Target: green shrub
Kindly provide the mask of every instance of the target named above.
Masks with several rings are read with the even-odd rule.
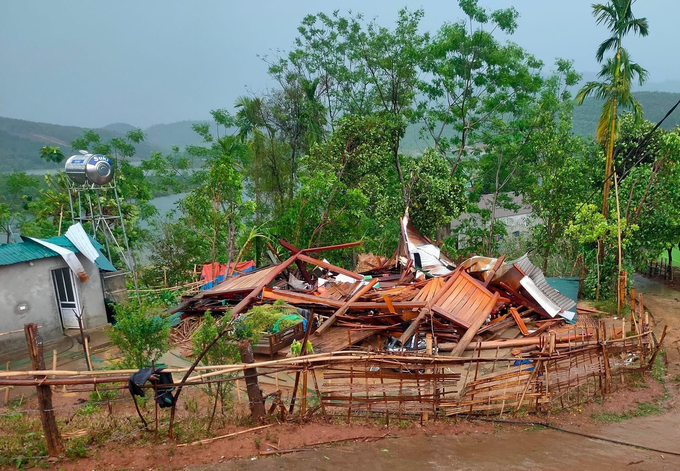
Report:
[[[122,364],[123,368],[144,368],[155,362],[170,349],[169,339],[170,327],[166,321],[158,315],[158,308],[151,307],[143,303],[139,305],[135,300],[125,305],[116,305],[116,324],[109,332],[111,341],[119,350],[123,358]]]
[[[99,405],[88,403],[87,403],[78,409],[76,413],[83,416],[88,416],[97,413],[101,411]]]
[[[298,341],[299,340],[294,340],[291,345],[290,348],[290,352],[292,356],[300,356],[300,355],[302,351],[302,342]],[[313,354],[314,352],[313,347],[311,341],[307,340],[306,354]]]
[[[275,303],[268,305],[255,306],[247,313],[239,318],[235,326],[235,336],[239,339],[248,339],[255,343],[257,342],[263,333],[279,331],[283,330],[302,321],[302,317],[297,314],[296,308],[287,304],[281,300],[277,300]]]

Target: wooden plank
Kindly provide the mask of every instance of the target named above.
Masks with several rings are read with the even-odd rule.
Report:
[[[526,336],[530,334],[523,320],[519,314],[516,308],[512,307],[510,309],[510,313],[515,321],[521,333]]]
[[[493,297],[478,314],[468,330],[466,332],[452,351],[450,356],[461,356],[476,334],[496,304],[498,297],[497,292]]]
[[[384,300],[388,308],[388,311],[393,314],[397,312],[396,311],[389,296],[383,296],[383,300]]]
[[[463,320],[468,322],[474,317],[476,313],[488,300],[484,295],[478,292],[471,301],[467,303],[459,312],[457,316]]]
[[[446,310],[452,313],[458,312],[467,302],[472,295],[476,292],[477,288],[473,285],[466,283],[463,288],[455,298],[451,299],[447,302],[442,305]]]
[[[415,334],[421,322],[430,311],[432,306],[436,304],[439,300],[456,281],[459,277],[462,271],[462,266],[459,266],[449,278],[446,283],[426,305],[421,310],[417,317],[411,321],[411,323],[404,333],[400,338],[402,344]]]
[[[328,319],[317,329],[316,334],[318,336],[322,334],[326,330],[335,322],[338,316],[343,314],[348,309],[350,304],[356,301],[367,292],[371,289],[378,283],[379,279],[377,278],[373,278],[367,284],[362,287],[346,302]]]
[[[265,299],[283,300],[291,303],[292,304],[318,304],[338,308],[344,305],[343,301],[333,299],[314,295],[285,290],[274,290],[265,287],[262,291],[262,298]]]
[[[431,311],[463,328],[468,329],[470,326],[470,324],[459,318],[452,315],[447,311],[437,306],[433,306]]]
[[[468,286],[464,277],[459,277],[457,281],[450,289],[446,290],[445,294],[441,297],[441,303],[442,307],[445,307],[447,303],[452,303],[461,292],[464,289]]]

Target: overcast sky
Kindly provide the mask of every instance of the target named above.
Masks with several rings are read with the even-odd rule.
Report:
[[[118,121],[144,127],[154,124],[206,118],[210,109],[231,107],[236,97],[250,90],[256,93],[267,88],[266,65],[256,56],[291,47],[300,20],[309,13],[353,10],[378,19],[381,24],[391,25],[400,6],[426,9],[422,28],[434,31],[444,22],[455,22],[462,16],[456,0],[389,1],[329,0],[248,1],[178,0],[0,0],[0,116],[94,128]],[[606,29],[596,26],[591,13],[591,0],[481,0],[480,4],[494,8],[513,6],[520,12],[519,27],[512,39],[548,64],[552,64],[555,57],[573,59],[579,72],[597,71],[594,55],[595,48],[607,35]],[[640,0],[634,4],[634,15],[648,17],[651,33],[649,37],[627,39],[626,44],[634,58],[650,71],[650,83],[680,79],[677,45],[677,19],[680,13],[680,0]]]

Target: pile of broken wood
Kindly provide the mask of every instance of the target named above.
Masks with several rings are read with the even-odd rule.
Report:
[[[435,349],[459,356],[472,345],[476,348],[498,348],[500,344],[529,351],[539,348],[543,341],[540,335],[550,329],[564,332],[557,341],[564,343],[576,339],[564,322],[575,323],[576,302],[549,286],[541,271],[530,262],[527,255],[513,261],[500,258],[473,257],[457,265],[414,228],[406,215],[403,219],[399,247],[391,258],[363,255],[359,256],[360,272],[351,271],[313,257],[326,251],[357,247],[360,242],[301,250],[282,239],[280,244],[291,253],[286,261],[276,253],[276,263],[244,275],[229,278],[216,286],[184,301],[169,312],[183,312],[183,316],[199,316],[207,310],[218,313],[231,310],[234,315],[247,314],[247,309],[254,304],[282,300],[293,306],[313,312],[317,322],[309,322],[316,335],[310,338],[317,352],[340,350],[374,337],[373,345],[379,349],[423,350],[425,333],[432,334]],[[508,335],[522,339],[502,340]]]

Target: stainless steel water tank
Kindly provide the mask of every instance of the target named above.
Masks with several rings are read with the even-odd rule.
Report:
[[[106,156],[99,154],[92,154],[80,152],[82,153],[72,156],[65,162],[65,170],[68,177],[74,182],[79,184],[92,183],[98,185],[104,185],[108,183],[113,179],[114,173],[114,168],[112,163]]]

